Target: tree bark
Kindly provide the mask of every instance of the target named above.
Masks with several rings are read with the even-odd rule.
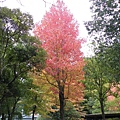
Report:
[[[11,114],[8,114],[8,120],[12,120]]]
[[[33,107],[32,119],[33,120],[34,120],[34,117],[36,109],[37,108],[35,104]]]
[[[105,120],[105,116],[104,109],[104,102],[101,98],[100,102],[102,115],[102,119]]]
[[[5,114],[3,112],[1,116],[2,117],[1,120],[5,120],[6,118],[5,119]]]
[[[60,107],[60,120],[64,120],[64,86],[65,85],[59,87],[59,95]]]

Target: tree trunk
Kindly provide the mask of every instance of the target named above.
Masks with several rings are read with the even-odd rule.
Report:
[[[105,120],[105,116],[104,109],[104,104],[102,103],[104,103],[102,99],[101,98],[100,102],[102,115],[102,119]]]
[[[59,95],[60,107],[60,120],[64,120],[64,86],[60,86],[59,89]]]
[[[20,99],[19,97],[14,99],[15,101],[13,105],[12,111],[11,112],[10,119],[12,120],[14,115],[15,109],[17,104]]]
[[[7,105],[8,115],[8,120],[12,120],[12,118],[9,105]]]
[[[36,109],[37,108],[35,104],[33,107],[32,119],[33,120],[34,120],[34,117]]]
[[[11,114],[8,114],[8,120],[12,120]]]
[[[6,119],[4,113],[2,113],[1,118],[1,120],[5,120]]]

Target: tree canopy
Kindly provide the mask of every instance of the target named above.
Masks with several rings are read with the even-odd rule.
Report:
[[[14,113],[17,102],[21,99],[25,92],[30,86],[26,86],[33,82],[29,79],[28,73],[33,67],[37,67],[39,70],[43,68],[45,64],[44,65],[45,57],[45,52],[42,47],[41,49],[41,44],[38,40],[38,39],[30,35],[30,31],[32,30],[33,26],[33,21],[32,16],[26,13],[22,13],[19,9],[11,9],[4,7],[0,7],[0,87],[1,91],[0,96],[0,109],[4,111],[0,111],[0,114],[3,115],[2,117],[6,114],[10,115],[12,116],[8,116],[8,119],[12,119],[13,116],[10,113]],[[11,109],[11,104],[13,107],[12,111]],[[39,62],[39,67],[38,65]]]
[[[59,97],[60,103],[60,114],[61,120],[64,120],[64,115],[65,95],[65,89],[67,88],[70,95],[71,91],[68,90],[74,90],[75,93],[78,93],[78,91],[81,91],[79,95],[80,96],[84,95],[82,93],[83,89],[79,90],[75,88],[77,85],[82,88],[83,85],[80,82],[83,78],[84,73],[82,69],[84,65],[83,57],[83,53],[80,51],[81,47],[81,43],[82,44],[84,40],[78,38],[79,33],[78,28],[78,23],[74,20],[73,16],[70,12],[65,5],[63,1],[58,0],[56,4],[52,5],[50,9],[50,11],[46,12],[45,16],[43,17],[42,21],[36,24],[34,32],[37,37],[42,41],[42,46],[47,52],[47,57],[45,71],[50,75],[53,77],[54,85],[58,90]],[[69,100],[69,95],[67,96]],[[72,87],[73,84],[73,89]]]
[[[119,15],[120,10],[119,9],[120,5],[120,1],[118,0],[90,0],[92,4],[91,6],[91,10],[93,14],[92,18],[94,18],[90,21],[85,23],[86,27],[88,31],[89,35],[91,35],[91,40],[93,44],[94,48],[95,56],[91,57],[92,61],[90,60],[88,60],[88,64],[90,65],[91,63],[91,66],[85,69],[90,73],[88,75],[87,73],[88,81],[85,81],[89,83],[89,79],[90,81],[92,76],[92,82],[93,80],[96,85],[94,85],[91,83],[96,90],[94,91],[100,91],[101,88],[103,93],[104,91],[105,98],[107,95],[106,91],[107,92],[110,90],[112,85],[119,84],[119,77],[120,71],[119,73],[119,68],[120,56],[119,58],[120,53],[118,49],[119,49],[120,41],[120,13]],[[100,78],[99,83],[97,80]],[[103,114],[103,119],[105,119],[105,118]],[[89,70],[93,72],[92,73],[90,72],[89,71]],[[101,85],[103,86],[100,87],[100,84]],[[99,86],[99,90],[97,87]],[[99,95],[101,94],[96,94]]]
[[[95,35],[96,34],[102,37],[103,38],[104,35],[104,40],[108,43],[110,43],[114,41],[115,43],[115,41],[119,41],[120,37],[120,13],[119,15],[120,10],[119,9],[120,5],[120,1],[118,0],[90,0],[91,4],[92,2],[91,10],[93,14],[93,20],[86,23],[86,26],[88,31],[91,35]],[[102,39],[100,40],[102,41]]]

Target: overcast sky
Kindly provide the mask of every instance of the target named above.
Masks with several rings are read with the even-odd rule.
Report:
[[[1,1],[3,1],[5,2],[0,2],[0,6],[6,6],[10,8],[20,8],[23,12],[27,12],[33,16],[34,22],[35,23],[39,21],[41,21],[42,18],[46,11],[49,10],[50,6],[57,1],[55,0],[45,0],[46,1],[46,5],[44,1],[44,0],[7,0],[4,1],[4,0],[0,0]],[[80,36],[86,38],[87,38],[87,32],[85,27],[84,26],[84,21],[89,21],[91,18],[91,13],[89,7],[90,9],[90,4],[89,0],[63,0],[68,8],[80,25],[79,27],[80,29]],[[84,50],[85,54],[87,54],[86,52],[90,53],[89,52],[89,48],[85,47]]]

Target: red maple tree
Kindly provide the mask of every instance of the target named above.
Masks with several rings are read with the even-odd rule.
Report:
[[[54,78],[55,81],[58,88],[59,93],[60,109],[60,116],[61,120],[64,120],[64,112],[65,96],[66,98],[66,95],[69,100],[69,96],[76,95],[78,92],[78,88],[82,91],[83,91],[82,87],[84,86],[79,82],[84,78],[83,66],[84,66],[83,55],[84,54],[80,51],[82,42],[84,42],[84,40],[78,38],[79,32],[78,28],[79,26],[77,22],[73,17],[73,16],[70,12],[65,5],[63,1],[58,0],[56,4],[52,5],[49,12],[46,12],[46,13],[41,22],[37,23],[34,30],[34,34],[42,41],[42,47],[47,51],[47,55],[46,66],[45,71]],[[77,98],[83,96],[82,92],[78,93],[82,93],[78,96],[77,94]],[[71,94],[71,93],[75,93],[76,94]]]

